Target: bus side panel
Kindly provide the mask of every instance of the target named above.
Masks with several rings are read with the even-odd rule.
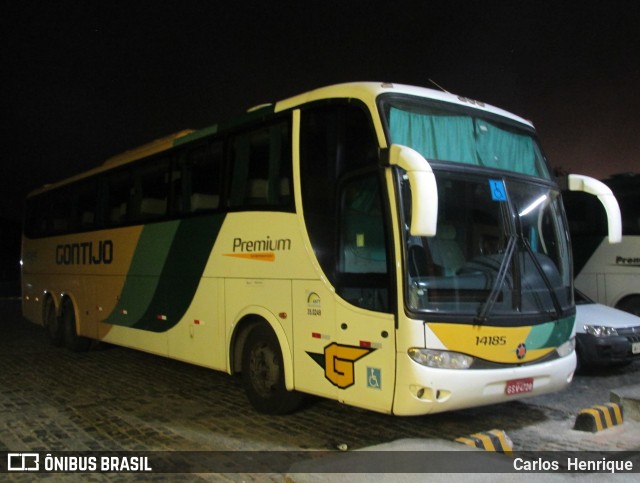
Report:
[[[79,334],[99,339],[103,334],[98,328],[97,321],[102,320],[114,307],[124,282],[124,276],[127,272],[141,231],[140,226],[107,231],[102,231],[38,239],[24,238],[22,255],[23,313],[25,317],[35,323],[42,324],[43,302],[46,294],[50,294],[54,299],[58,308],[62,296],[68,296],[73,300],[79,320]]]
[[[292,362],[291,343],[286,341],[292,341],[293,322],[291,300],[291,280],[245,279],[226,279],[224,291],[226,296],[225,306],[226,320],[226,346],[230,347],[237,324],[246,316],[252,317],[257,316],[256,320],[263,320],[270,324],[280,341],[286,377],[292,382]]]
[[[640,294],[640,236],[624,236],[620,244],[610,244],[604,238],[575,279],[576,288],[600,303],[613,306],[628,295]]]
[[[625,274],[618,273],[614,274],[603,274],[598,276],[598,280],[603,282],[599,284],[599,294],[603,294],[601,303],[615,308],[625,297],[634,296],[640,296],[640,273],[627,273]],[[634,272],[640,272],[637,268]]]
[[[102,318],[104,325],[111,328],[104,340],[162,355],[169,355],[169,339],[176,334],[174,329],[191,321],[195,326],[199,320],[210,319],[209,312],[202,314],[187,313],[198,295],[210,289],[200,290],[206,265],[224,218],[222,214],[145,225],[138,239],[121,293],[117,297],[117,302],[114,308]],[[194,363],[202,358],[200,351],[192,355]],[[183,347],[177,351],[185,352]]]
[[[326,363],[325,350],[330,344],[335,343],[336,320],[335,313],[335,294],[326,283],[320,280],[294,280],[293,285],[293,315],[295,323],[293,329],[294,366],[295,370],[294,376],[296,389],[303,392],[333,399],[337,399],[337,386],[332,381],[332,366],[327,367]]]
[[[583,293],[594,300],[598,300],[598,294],[600,293],[597,274],[593,273],[589,273],[589,274],[582,272],[579,277],[576,277],[575,282],[576,289],[580,290]]]
[[[361,309],[338,299],[336,306],[336,329],[339,347],[335,349],[347,348],[349,354],[355,348],[357,352],[347,366],[353,370],[352,386],[338,391],[338,400],[346,404],[391,414],[396,382],[396,342],[395,319],[393,315]],[[335,361],[342,358],[339,352],[335,352]]]
[[[98,321],[96,317],[96,311],[88,309],[90,308],[94,299],[95,287],[95,277],[87,275],[81,276],[67,276],[62,280],[67,279],[63,283],[68,291],[65,295],[72,300],[75,311],[76,328],[78,335],[96,339],[98,330]]]
[[[168,350],[167,333],[158,333],[145,330],[119,326],[112,326],[111,330],[103,340],[110,343],[159,355],[168,356]]]
[[[218,370],[226,370],[226,354],[224,326],[221,322],[224,318],[224,308],[222,302],[224,298],[224,280],[215,278],[203,278],[198,287],[195,297],[181,321],[178,325],[169,330],[168,334],[169,346],[169,357]]]
[[[30,274],[23,271],[21,283],[22,287],[21,291],[22,295],[22,314],[24,318],[35,324],[43,325],[43,293],[42,289],[34,277]],[[57,307],[57,301],[54,296],[54,298]]]

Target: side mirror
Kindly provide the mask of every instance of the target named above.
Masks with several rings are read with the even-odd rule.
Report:
[[[622,239],[622,222],[621,215],[618,203],[610,188],[600,181],[590,177],[582,175],[570,174],[568,177],[568,188],[572,191],[581,191],[598,197],[605,209],[608,221],[608,235],[609,243],[620,243]]]
[[[436,232],[438,211],[438,195],[436,179],[431,167],[425,158],[418,152],[408,147],[394,144],[389,149],[389,164],[398,166],[406,171],[411,189],[412,197],[411,201],[412,205],[410,231],[410,235],[430,237],[435,236]]]

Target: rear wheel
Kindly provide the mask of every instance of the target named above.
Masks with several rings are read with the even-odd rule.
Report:
[[[63,304],[61,319],[64,336],[64,344],[70,351],[79,352],[87,351],[91,343],[91,339],[78,335],[76,327],[76,321],[73,303],[68,299],[66,299]]]
[[[242,371],[243,383],[248,399],[257,411],[268,414],[287,414],[298,408],[303,400],[303,395],[293,391],[288,391],[285,385],[283,359],[279,344],[275,333],[266,324],[261,324],[252,329],[244,345],[242,357]]]
[[[64,337],[63,328],[60,319],[57,314],[55,305],[51,297],[47,297],[44,308],[44,323],[46,332],[51,344],[58,347],[64,345]]]

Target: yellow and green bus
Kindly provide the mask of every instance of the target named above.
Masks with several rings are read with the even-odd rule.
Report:
[[[113,157],[95,169],[36,190],[27,198],[22,253],[23,314],[31,321],[44,326],[52,342],[76,351],[88,349],[92,341],[104,341],[242,376],[249,401],[262,413],[285,413],[294,410],[306,393],[397,416],[426,414],[544,394],[567,387],[574,373],[574,308],[570,246],[559,188],[551,176],[531,123],[502,110],[462,97],[430,89],[383,83],[351,83],[322,88],[248,111],[245,117],[196,131],[181,132]],[[601,194],[594,179],[575,177],[574,187]]]

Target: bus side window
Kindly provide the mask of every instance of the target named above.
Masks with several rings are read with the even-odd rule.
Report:
[[[139,166],[134,169],[134,189],[132,195],[132,203],[131,210],[132,220],[139,221],[148,221],[165,217],[167,213],[169,164],[168,159],[153,159]]]
[[[307,109],[302,115],[300,148],[301,166],[301,184],[305,219],[311,240],[323,269],[330,279],[335,269],[335,241],[337,237],[337,204],[335,199],[338,180],[348,172],[376,164],[377,144],[371,123],[364,109],[353,105],[337,105],[329,104]]]
[[[223,156],[223,143],[215,140],[212,144],[204,143],[181,154],[176,170],[172,173],[172,181],[174,186],[175,200],[175,211],[182,214],[206,212],[219,209],[220,203],[220,191],[221,177],[220,172]]]
[[[26,215],[24,225],[24,231],[26,236],[30,238],[37,238],[46,234],[46,213],[44,209],[46,196],[44,195],[39,195],[27,199],[26,204]]]
[[[363,179],[357,179],[346,184],[341,190],[342,205],[340,239],[340,271],[347,273],[383,273],[387,272],[385,238],[380,195],[377,180],[373,175]]]
[[[305,221],[310,241],[322,270],[341,296],[352,304],[373,310],[388,311],[393,304],[389,296],[390,280],[388,274],[385,231],[385,219],[381,204],[379,180],[374,173],[377,165],[377,139],[366,107],[355,103],[337,103],[321,104],[305,109],[302,114],[300,139],[301,187]]]
[[[98,226],[100,222],[98,214],[98,190],[96,178],[91,178],[80,183],[75,191],[75,197],[73,220],[73,229],[80,231],[86,231]]]
[[[240,207],[248,209],[254,209],[258,207],[270,209],[291,209],[292,192],[291,187],[291,136],[288,122],[282,121],[272,125],[237,135],[231,141],[231,166],[232,172],[229,198],[227,203],[231,207]]]
[[[66,187],[51,192],[47,197],[48,204],[45,208],[48,212],[48,220],[47,233],[53,235],[67,233],[71,228],[70,223],[73,207],[72,192]]]
[[[130,181],[130,174],[128,170],[122,170],[110,174],[105,180],[106,204],[106,221],[108,225],[113,226],[121,225],[128,220],[130,195],[131,194]]]
[[[388,310],[389,284],[388,277],[386,236],[381,197],[378,177],[374,174],[349,180],[340,187],[340,221],[338,265],[339,269],[337,291],[344,299],[357,306],[373,310],[382,311]]]
[[[37,237],[70,233],[78,231],[87,231],[99,225],[97,180],[94,178],[81,181],[76,185],[70,185],[27,199],[27,217],[25,221],[25,234],[30,237]]]

